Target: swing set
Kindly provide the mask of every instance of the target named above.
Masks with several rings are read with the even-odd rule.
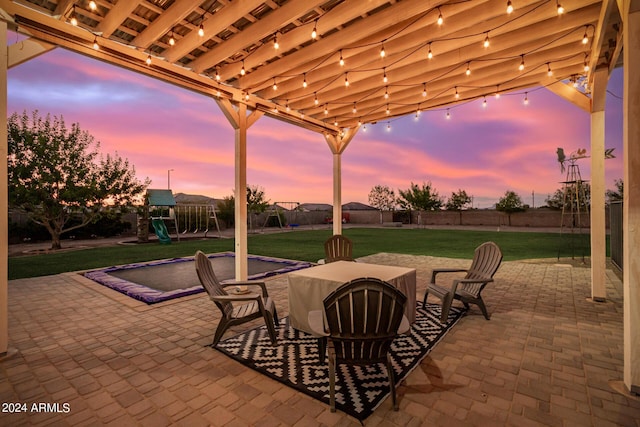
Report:
[[[204,233],[204,237],[206,237],[214,225],[219,237],[221,237],[220,229],[215,208],[213,205],[194,205],[180,204],[175,206],[175,210],[176,226],[180,234],[185,235],[189,233],[191,234]]]

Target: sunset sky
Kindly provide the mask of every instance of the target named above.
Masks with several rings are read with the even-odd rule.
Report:
[[[368,194],[374,185],[386,185],[397,192],[415,183],[429,182],[445,199],[460,188],[474,197],[474,207],[485,208],[492,206],[508,189],[517,192],[527,204],[543,205],[545,198],[559,188],[564,178],[556,159],[556,147],[563,147],[567,154],[590,145],[590,118],[588,114],[543,88],[531,88],[528,92],[529,105],[523,105],[524,92],[496,99],[487,97],[488,107],[482,108],[482,100],[451,108],[451,119],[446,119],[446,110],[425,112],[416,121],[413,115],[361,129],[343,154],[343,202],[368,202]],[[232,128],[213,99],[67,51],[58,49],[8,70],[8,113],[38,110],[41,115],[63,116],[68,127],[77,122],[100,142],[103,153],[116,152],[134,165],[139,179],[152,179],[151,188],[166,188],[169,168],[172,191],[221,198],[232,194],[234,186],[234,136]],[[263,116],[248,131],[248,184],[261,186],[270,202],[332,203],[332,155],[322,135]],[[606,148],[615,148],[616,159],[606,161],[606,188],[614,188],[613,181],[622,177],[622,70],[616,70],[609,83],[606,112]],[[590,180],[589,160],[579,162],[583,180]]]

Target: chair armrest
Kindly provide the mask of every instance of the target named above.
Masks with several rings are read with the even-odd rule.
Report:
[[[492,278],[488,278],[484,279],[480,278],[473,279],[469,278],[470,279],[457,279],[453,281],[453,284],[451,290],[452,293],[455,294],[458,286],[460,284],[472,284],[476,283],[484,285],[483,286],[489,283],[494,281],[494,279]]]
[[[308,321],[310,328],[314,333],[315,335],[320,336],[329,336],[329,332],[326,332],[327,329],[324,317],[324,310],[313,310],[308,313]]]
[[[263,296],[267,298],[268,294],[265,282],[260,281],[238,281],[232,280],[234,281],[226,281],[220,284],[223,288],[239,286],[251,286],[253,287],[258,286],[261,288]]]
[[[398,329],[397,333],[403,335],[410,335],[410,330],[411,326],[406,316],[404,315],[403,315],[401,323]]]
[[[455,268],[437,268],[432,270],[431,283],[436,283],[436,275],[440,273],[450,273],[461,272],[465,272],[469,271],[467,269]]]
[[[261,304],[261,295],[254,293],[247,293],[249,294],[235,295],[222,295],[210,296],[211,301],[224,301],[228,302],[239,301],[249,301],[256,300]]]

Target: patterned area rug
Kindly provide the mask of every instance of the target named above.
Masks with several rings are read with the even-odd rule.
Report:
[[[327,362],[320,364],[318,356],[317,338],[291,328],[287,318],[281,320],[278,330],[278,343],[276,347],[271,346],[266,327],[262,326],[220,342],[216,349],[249,367],[323,402],[329,405],[329,383]],[[464,312],[464,309],[452,307],[446,326],[440,323],[440,306],[428,303],[424,309],[419,301],[416,320],[412,326],[410,335],[398,337],[393,343],[391,352],[397,385],[404,379],[423,359],[437,343],[456,323]],[[363,367],[338,365],[336,384],[336,408],[362,421],[370,415],[390,393],[388,380],[384,364]]]

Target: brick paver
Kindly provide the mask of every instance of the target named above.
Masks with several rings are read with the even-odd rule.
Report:
[[[0,399],[5,405],[0,413],[0,425],[128,425],[151,426],[178,425],[270,426],[281,425],[359,425],[355,420],[340,412],[330,413],[328,406],[249,369],[208,347],[220,314],[204,294],[150,306],[132,301],[123,302],[122,296],[73,274],[10,281],[9,288],[10,346],[19,352],[0,362]],[[610,384],[623,378],[622,287],[617,277],[609,270],[606,303],[591,303],[589,269],[547,263],[505,262],[484,294],[492,318],[487,322],[475,306],[398,388],[400,412],[394,412],[388,399],[365,421],[365,425],[471,425],[564,426],[607,425],[640,426],[640,400],[618,393]],[[414,267],[417,271],[419,300],[434,267],[468,265],[469,261],[393,254],[378,254],[363,258],[366,262]],[[281,318],[287,314],[287,282],[285,275],[267,281]],[[8,403],[19,403],[26,412],[8,413]],[[249,326],[240,325],[234,331],[242,331]],[[50,404],[39,411],[39,403]]]

